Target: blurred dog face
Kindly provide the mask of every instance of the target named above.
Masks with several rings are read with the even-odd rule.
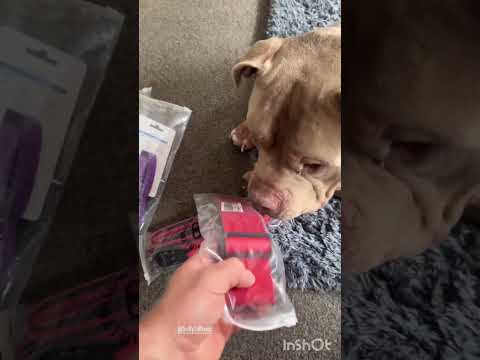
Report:
[[[340,187],[341,169],[340,73],[340,28],[324,28],[297,38],[283,39],[275,38],[257,43],[234,69],[233,73],[237,84],[242,76],[256,75],[254,87],[251,96],[246,120],[232,132],[232,138],[235,144],[248,149],[256,146],[260,154],[253,170],[246,174],[249,194],[255,204],[264,212],[274,217],[286,219],[319,209],[327,202]]]
[[[367,270],[390,259],[417,254],[446,238],[451,228],[459,219],[465,208],[478,192],[480,180],[480,109],[478,102],[480,94],[480,75],[478,69],[480,54],[473,35],[465,25],[477,21],[469,12],[457,6],[451,8],[458,12],[447,28],[445,18],[452,19],[451,10],[433,12],[431,7],[423,8],[418,2],[407,1],[396,4],[400,7],[384,14],[375,13],[375,17],[386,20],[380,39],[378,32],[379,23],[369,23],[368,14],[361,15],[354,34],[344,34],[344,40],[352,35],[351,43],[359,45],[356,49],[348,44],[345,48],[365,54],[365,58],[343,69],[348,86],[344,99],[344,164],[342,258],[343,270],[355,272]]]

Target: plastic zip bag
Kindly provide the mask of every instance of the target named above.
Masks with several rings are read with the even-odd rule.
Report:
[[[179,148],[191,115],[191,109],[151,98],[151,88],[147,88],[140,91],[139,96],[139,216],[139,253],[145,278],[149,284],[153,281],[151,263],[147,259],[149,248],[149,235],[147,231],[158,207],[171,169],[177,152]]]
[[[197,209],[200,231],[204,239],[200,248],[200,253],[215,261],[221,261],[230,257],[238,257],[255,276],[256,280],[253,286],[249,288],[235,288],[230,290],[226,296],[225,320],[241,328],[256,331],[263,331],[294,326],[297,322],[295,310],[286,292],[286,282],[284,266],[281,251],[270,235],[263,217],[253,207],[249,200],[231,196],[211,194],[196,194],[194,197]]]
[[[147,276],[151,281],[155,280],[160,274],[172,273],[174,271],[190,257],[197,253],[203,239],[199,231],[198,222],[196,217],[191,217],[173,224],[162,227],[150,232],[145,235],[145,256]]]
[[[14,228],[14,248],[9,250],[13,254],[0,275],[0,306],[12,306],[16,304],[30,276],[32,267],[45,239],[63,191],[63,186],[67,178],[87,119],[94,104],[118,38],[124,19],[123,15],[112,9],[80,0],[57,1],[53,0],[7,0],[0,3],[0,27],[7,27],[31,37],[82,61],[86,66],[86,72],[64,140],[58,160],[55,165],[54,177],[48,189],[40,216],[37,221],[21,220],[17,223],[8,224]],[[37,96],[44,96],[39,92]]]
[[[172,273],[190,257],[197,253],[203,240],[203,238],[200,232],[197,217],[195,216],[184,220],[149,231],[145,236],[145,244],[146,248],[145,253],[147,266],[148,276],[151,281],[155,279],[161,274],[168,273]],[[276,222],[268,216],[264,215],[265,222],[269,224],[270,229]]]

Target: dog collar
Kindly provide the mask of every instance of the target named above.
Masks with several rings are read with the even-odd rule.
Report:
[[[189,257],[187,250],[183,249],[172,249],[170,250],[164,250],[154,255],[154,260],[156,264],[162,268],[180,264],[186,261]]]
[[[232,304],[232,308],[239,306],[273,305],[276,302],[270,263],[270,259],[272,255],[272,241],[263,219],[259,213],[249,206],[243,205],[243,212],[221,211],[221,220],[224,232],[223,241],[220,245],[219,253],[222,258],[237,257],[244,263],[245,267],[255,275],[256,280],[253,286],[249,288],[234,288],[230,290],[228,298]]]

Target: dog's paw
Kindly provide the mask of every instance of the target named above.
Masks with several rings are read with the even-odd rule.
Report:
[[[241,152],[246,151],[253,149],[255,146],[251,138],[250,132],[248,128],[247,127],[243,125],[239,125],[239,126],[232,130],[230,136],[233,143],[235,145],[241,148]]]

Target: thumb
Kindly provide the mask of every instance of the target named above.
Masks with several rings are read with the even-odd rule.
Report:
[[[204,278],[206,281],[206,286],[209,291],[218,294],[226,294],[231,288],[238,287],[249,287],[253,285],[255,281],[255,277],[252,272],[245,268],[244,264],[237,258],[232,257],[209,266],[205,271]]]

